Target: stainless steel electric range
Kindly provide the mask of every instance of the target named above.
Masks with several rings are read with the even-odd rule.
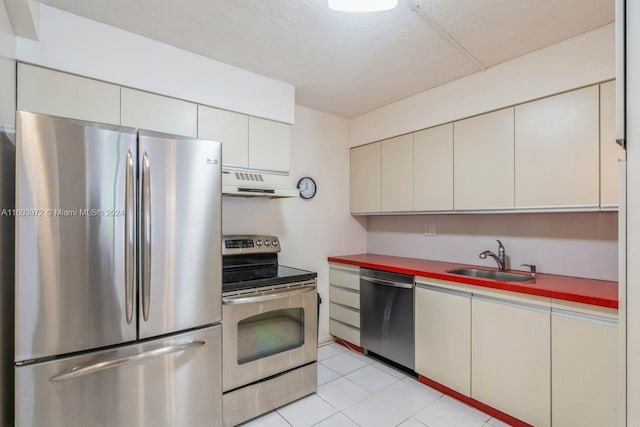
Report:
[[[279,240],[276,236],[235,235],[222,238],[223,270],[222,298],[223,302],[223,417],[225,426],[233,426],[263,414],[316,391],[317,385],[317,304],[316,273],[284,266],[278,264]]]

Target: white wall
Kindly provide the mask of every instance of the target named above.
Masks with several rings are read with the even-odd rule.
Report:
[[[354,118],[350,122],[350,145],[354,146],[414,131],[571,89],[610,79],[615,78],[614,43],[614,23],[594,30],[477,73],[462,78],[377,109]]]
[[[480,252],[487,249],[497,253],[496,239],[500,239],[504,244],[511,269],[525,269],[519,266],[524,263],[537,265],[538,272],[617,281],[617,213],[611,212],[598,213],[498,214],[387,216],[368,218],[368,252],[383,254],[464,263],[492,267],[497,266],[492,259],[482,260],[477,257]],[[436,224],[437,236],[424,236],[425,224]]]
[[[156,41],[41,4],[39,41],[16,37],[15,57],[23,61],[174,97],[252,115],[289,123],[294,123],[295,89],[293,85],[265,77]]]
[[[366,217],[353,218],[349,213],[349,169],[348,124],[346,119],[304,107],[296,106],[296,123],[291,130],[291,177],[294,182],[304,176],[310,176],[317,182],[318,192],[313,199],[306,201],[299,198],[274,200],[259,198],[240,198],[224,196],[223,201],[223,234],[242,233],[273,234],[281,237],[282,249],[279,260],[283,264],[318,272],[318,290],[323,300],[320,319],[320,337],[328,335],[328,268],[327,257],[331,255],[361,253],[366,252]]]
[[[627,103],[626,125],[627,129],[627,247],[626,283],[627,343],[627,425],[632,426],[640,425],[640,261],[640,122],[638,118],[640,114],[640,2],[627,0],[626,4],[627,28],[627,81],[626,95]]]
[[[14,54],[15,39],[10,21],[5,6],[4,1],[0,1],[0,57],[12,58]]]

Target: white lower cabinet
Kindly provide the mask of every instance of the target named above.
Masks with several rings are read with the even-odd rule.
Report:
[[[329,295],[330,304],[329,307],[329,331],[331,335],[345,340],[356,345],[360,346],[360,301],[359,268],[352,266],[342,264],[330,263],[329,280],[330,284]]]
[[[416,278],[415,299],[415,371],[468,397],[471,393],[471,294],[446,287],[437,286],[440,281],[422,278]]]
[[[577,426],[586,427],[611,426],[617,424],[617,404],[618,354],[617,350],[618,330],[617,319],[588,313],[554,308],[552,312],[551,324],[552,344],[552,425],[557,426]]]
[[[530,424],[537,426],[549,426],[551,422],[551,396],[550,323],[551,319],[550,300],[541,298],[532,303],[525,303],[500,297],[490,297],[473,295],[472,303],[471,397]]]
[[[458,392],[532,425],[562,427],[612,426],[617,424],[618,310],[511,292],[495,290],[423,277],[416,277],[415,302],[415,371],[420,374]]]

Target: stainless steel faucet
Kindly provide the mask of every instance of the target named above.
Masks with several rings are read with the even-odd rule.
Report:
[[[484,251],[479,254],[479,259],[486,259],[488,255],[495,260],[498,265],[499,271],[506,271],[506,256],[505,249],[503,245],[500,240],[497,240],[499,246],[498,249],[498,255],[497,255],[491,251],[487,250]]]

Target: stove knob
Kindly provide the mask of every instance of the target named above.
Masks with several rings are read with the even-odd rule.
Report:
[[[278,246],[278,241],[276,240],[272,240],[272,242],[271,242],[274,247]]]
[[[265,246],[268,247],[270,246],[270,242],[267,240],[265,240],[264,243]]]
[[[256,245],[259,247],[261,247],[263,243],[262,241],[258,239],[256,242]]]

